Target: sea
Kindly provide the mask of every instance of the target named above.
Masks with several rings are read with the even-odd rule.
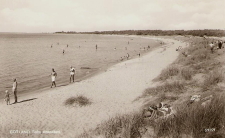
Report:
[[[99,72],[103,71],[107,68],[119,62],[122,62],[126,60],[127,53],[130,55],[129,59],[138,58],[138,53],[145,54],[155,47],[159,46],[160,42],[155,40],[134,36],[105,35],[87,34],[71,34],[37,33],[0,33],[0,52],[1,50],[0,59],[0,98],[3,98],[6,90],[12,91],[13,80],[16,78],[18,83],[18,95],[23,94],[27,94],[37,92],[37,91],[51,89],[51,79],[50,75],[53,67],[57,73],[56,83],[57,87],[69,85],[70,83],[70,67],[72,66],[76,69],[75,82],[76,83],[83,80]],[[150,49],[147,49],[149,45]]]

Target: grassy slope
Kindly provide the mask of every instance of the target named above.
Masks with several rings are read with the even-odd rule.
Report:
[[[210,39],[205,40],[205,39],[198,37],[194,37],[190,38],[186,37],[179,37],[178,40],[186,42],[191,45],[181,51],[178,59],[171,65],[167,68],[163,70],[161,74],[153,81],[159,82],[159,85],[155,87],[146,89],[143,93],[137,100],[145,101],[143,107],[144,109],[150,105],[160,102],[164,102],[173,106],[176,110],[176,116],[172,118],[159,119],[156,121],[148,120],[144,119],[141,112],[122,116],[118,116],[100,124],[96,129],[91,131],[91,133],[87,132],[83,133],[80,137],[84,138],[101,136],[104,137],[122,137],[126,138],[147,137],[182,137],[186,136],[195,138],[206,137],[225,137],[225,131],[224,127],[225,123],[225,106],[224,95],[225,91],[223,85],[225,81],[224,76],[224,49],[216,51],[213,54],[208,47],[208,43],[214,40]],[[212,103],[204,107],[200,104],[200,102],[189,105],[187,105],[191,95],[200,94],[202,98],[211,95],[213,95]],[[209,128],[214,128],[215,132],[206,132],[204,131]],[[183,55],[182,52],[185,52],[188,56]]]

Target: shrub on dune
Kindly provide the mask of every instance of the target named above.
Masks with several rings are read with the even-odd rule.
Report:
[[[175,81],[171,83],[166,82],[168,83],[165,83],[162,85],[155,87],[146,89],[143,94],[140,98],[145,97],[149,95],[155,95],[157,94],[170,92],[175,93],[182,93],[185,89],[185,87],[186,83],[179,81]]]
[[[211,59],[211,55],[209,51],[210,50],[204,49],[200,49],[196,51],[195,51],[192,56],[191,59],[192,60],[194,60],[196,62],[202,62],[202,61]]]
[[[224,70],[220,70],[219,69],[215,70],[208,75],[204,81],[203,86],[203,88],[205,88],[209,87],[213,85],[217,85],[216,84],[224,81],[225,77],[224,78],[224,73],[225,71]]]
[[[80,96],[68,98],[65,102],[65,105],[75,105],[84,106],[92,104],[91,103],[91,102],[87,97],[80,95]]]
[[[179,74],[179,67],[176,65],[170,65],[170,66],[163,70],[162,71],[160,75],[158,75],[160,76],[155,79],[157,81],[158,80],[162,80],[160,81],[165,80],[173,76],[175,76]]]
[[[193,75],[194,75],[194,71],[188,68],[183,68],[181,71],[181,76],[186,80],[191,80]]]

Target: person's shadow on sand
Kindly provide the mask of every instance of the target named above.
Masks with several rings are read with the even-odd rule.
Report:
[[[33,98],[24,100],[14,103],[13,103],[10,105],[14,104],[26,102],[31,101],[36,99],[38,98]]]

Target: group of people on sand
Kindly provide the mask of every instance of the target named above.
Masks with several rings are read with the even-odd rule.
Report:
[[[17,97],[17,87],[18,87],[17,83],[17,79],[16,78],[13,80],[12,91],[12,92],[14,96],[15,101],[14,104],[18,102]],[[51,76],[50,74],[52,82],[51,87],[51,89],[54,85],[56,88],[56,80],[57,74],[55,70],[54,69],[53,67],[52,71]],[[71,65],[70,70],[70,83],[73,82],[74,82],[75,76],[75,67],[74,69]],[[5,100],[7,105],[10,105],[10,94],[8,90],[5,91],[5,96],[4,100]]]
[[[219,40],[215,42],[212,42],[209,44],[211,52],[213,53],[215,48],[218,49],[222,49],[223,45],[225,42],[224,40],[224,42],[221,40]]]
[[[56,88],[56,80],[57,74],[55,70],[54,69],[53,67],[52,71],[51,76],[50,74],[52,81],[51,89],[54,85]],[[70,69],[70,84],[73,80],[74,83],[75,73],[76,71],[74,70],[76,69],[71,66]]]
[[[168,117],[172,115],[175,115],[176,112],[173,109],[169,104],[165,104],[162,102],[160,102],[160,103],[156,105],[152,105],[148,107],[149,108],[143,110],[143,115],[145,118],[156,119],[164,117]]]
[[[218,50],[224,48],[225,48],[224,44],[225,46],[225,41],[219,40],[215,41],[217,42],[213,41],[209,44],[209,47],[211,51],[211,53],[214,53],[214,50]],[[177,49],[176,47],[176,51],[178,51],[182,50],[182,48],[180,45]],[[182,52],[183,55],[187,57],[188,56],[186,52]],[[205,45],[205,48],[207,48],[207,45]],[[192,42],[191,43],[192,45]],[[208,42],[207,43],[208,45]]]

